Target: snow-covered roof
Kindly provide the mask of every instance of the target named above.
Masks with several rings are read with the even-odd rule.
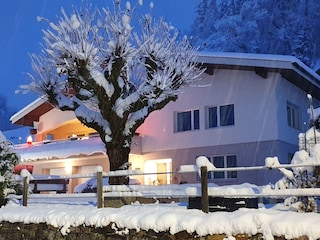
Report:
[[[10,119],[13,125],[14,124],[26,126],[33,126],[34,121],[39,121],[39,117],[53,108],[53,106],[47,102],[47,98],[45,97],[39,97],[34,101],[29,104],[25,107],[13,115]]]
[[[34,143],[31,145],[26,144],[17,146],[15,148],[15,152],[19,154],[22,162],[29,161],[45,160],[62,159],[73,157],[90,156],[97,153],[104,154],[106,153],[105,145],[104,144],[99,137],[93,137],[88,139],[76,140],[58,141],[54,142]]]
[[[312,75],[320,80],[320,76],[317,74],[310,68],[302,62],[297,58],[293,56],[287,55],[264,54],[248,53],[224,52],[200,52],[198,57],[199,62],[208,63],[224,64],[233,65],[248,66],[276,68],[291,68],[291,63],[297,63]]]
[[[260,54],[244,53],[219,52],[200,52],[199,55],[198,62],[205,64],[212,75],[214,70],[220,68],[249,69],[254,71],[262,77],[267,78],[267,72],[278,72],[286,79],[305,91],[315,96],[320,96],[320,77],[317,73],[295,57],[287,55]]]

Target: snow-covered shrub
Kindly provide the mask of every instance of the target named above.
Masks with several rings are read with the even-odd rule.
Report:
[[[320,163],[320,144],[316,144],[310,151],[310,155],[304,150],[297,151],[294,155],[290,163],[294,165],[300,164],[301,166],[296,167],[292,167],[292,169],[278,168],[284,175],[284,177],[275,183],[274,187],[275,189],[298,188],[310,188],[319,187],[320,180],[319,175],[315,174],[316,165]],[[298,211],[305,212],[317,212],[317,205],[314,197],[306,196],[300,196],[296,198],[290,198],[290,201],[285,202],[298,206]],[[280,164],[277,159],[273,158],[266,158],[266,166],[272,167]],[[295,201],[292,200],[295,199]]]
[[[17,184],[15,180],[13,178],[13,170],[14,166],[18,164],[19,159],[17,155],[12,150],[12,144],[8,141],[6,139],[2,133],[0,131],[0,206],[5,205],[7,201],[6,196],[11,193],[15,193],[15,188]]]

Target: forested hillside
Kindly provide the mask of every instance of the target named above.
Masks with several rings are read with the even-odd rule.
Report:
[[[316,0],[215,0],[201,0],[196,11],[197,16],[191,28],[192,43],[196,46],[200,46],[200,50],[207,51],[214,51],[277,54],[291,55],[295,56],[312,68],[317,67],[317,61],[320,57],[320,33],[318,30],[320,26],[320,1]]]
[[[0,94],[0,131],[3,131],[13,129],[18,127],[13,125],[12,125],[10,121],[10,117],[14,114],[15,110],[12,108],[8,106],[8,102],[6,97],[5,96]]]

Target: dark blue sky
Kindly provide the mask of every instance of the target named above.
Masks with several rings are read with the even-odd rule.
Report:
[[[36,99],[37,96],[33,94],[14,94],[15,90],[19,89],[19,85],[27,84],[29,81],[25,73],[32,73],[31,64],[29,56],[30,53],[38,53],[41,48],[40,44],[43,36],[41,29],[48,27],[44,24],[36,21],[36,17],[39,16],[54,20],[56,16],[60,16],[60,10],[62,6],[68,12],[72,4],[81,3],[80,0],[12,0],[8,1],[0,1],[0,30],[1,34],[0,43],[1,50],[0,59],[0,93],[8,97],[9,106],[19,110]],[[156,16],[161,16],[168,22],[172,23],[175,27],[183,32],[190,26],[194,18],[198,0],[153,0],[154,5],[153,14]],[[114,0],[90,0],[94,5],[103,6],[107,6]],[[149,6],[150,0],[144,0],[144,5]],[[138,0],[131,0],[131,5],[134,6]]]

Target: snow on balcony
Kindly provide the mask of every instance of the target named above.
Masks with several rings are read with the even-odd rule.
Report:
[[[21,162],[31,161],[44,160],[63,159],[72,157],[89,156],[99,153],[102,154],[106,154],[106,150],[104,144],[99,137],[92,137],[92,138],[72,140],[59,141],[35,142],[37,143],[16,145],[14,151],[21,156]]]

